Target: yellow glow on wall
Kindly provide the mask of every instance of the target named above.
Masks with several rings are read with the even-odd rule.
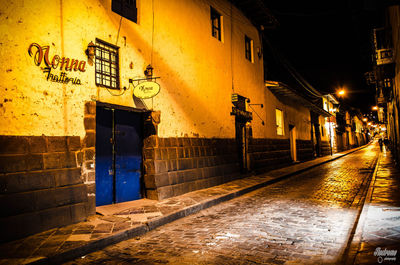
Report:
[[[256,119],[251,122],[254,138],[272,138],[276,136],[276,130],[273,125],[276,105],[285,110],[285,114],[296,126],[300,139],[309,139],[310,130],[309,111],[304,108],[285,106],[264,86],[263,63],[262,54],[255,56],[253,63],[246,60],[244,53],[244,33],[253,40],[254,51],[261,48],[258,29],[234,6],[232,10],[234,19],[230,19],[231,7],[230,1],[219,1],[215,8],[223,15],[224,31],[224,42],[219,41],[211,35],[209,3],[199,1],[156,1],[148,0],[138,1],[138,24],[122,18],[111,10],[111,0],[92,0],[77,2],[72,0],[58,1],[17,0],[0,5],[0,13],[8,15],[8,20],[0,25],[0,36],[3,41],[0,57],[6,64],[0,64],[1,93],[0,98],[0,135],[77,135],[84,137],[85,133],[83,120],[85,102],[98,101],[136,108],[132,98],[132,91],[111,91],[95,85],[95,66],[89,64],[86,52],[89,43],[98,38],[119,47],[120,86],[132,88],[127,80],[144,77],[143,71],[150,63],[154,68],[154,76],[161,76],[158,80],[161,90],[157,97],[142,100],[148,108],[161,111],[161,122],[159,126],[159,136],[164,137],[188,136],[233,138],[235,134],[234,119],[230,114],[231,108],[230,95],[234,92],[250,98],[253,103],[264,104],[265,108],[255,110],[267,122],[265,127]],[[56,55],[87,62],[84,72],[72,72],[82,83],[78,86],[47,81],[43,72],[35,64],[27,49],[32,42],[49,47],[49,58]],[[14,55],[13,60],[9,60],[10,53]],[[231,21],[234,25],[231,37]]]
[[[278,109],[276,109],[276,131],[277,135],[284,135],[284,120],[283,111]]]

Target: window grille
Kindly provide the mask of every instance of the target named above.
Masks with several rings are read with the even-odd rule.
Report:
[[[96,54],[95,73],[96,85],[102,86],[113,89],[119,89],[119,47],[113,45],[98,39],[96,39]]]

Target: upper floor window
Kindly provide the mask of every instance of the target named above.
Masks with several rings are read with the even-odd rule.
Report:
[[[276,121],[277,135],[284,135],[284,122],[283,111],[278,109],[276,109]]]
[[[112,0],[112,11],[136,23],[137,23],[137,15],[136,0]]]
[[[107,87],[113,89],[119,89],[119,47],[113,45],[99,39],[96,39],[96,50],[95,73],[96,85]]]
[[[211,22],[212,32],[212,36],[216,38],[220,41],[222,40],[222,35],[221,37],[222,29],[222,17],[219,12],[218,12],[213,8],[211,6]]]
[[[253,40],[249,38],[249,37],[245,35],[245,58],[251,62],[253,62]]]

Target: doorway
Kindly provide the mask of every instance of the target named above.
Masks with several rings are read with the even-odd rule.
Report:
[[[141,190],[142,146],[143,142],[142,127],[142,117],[141,113],[104,106],[96,106],[96,173],[95,177],[96,181],[96,206],[106,205],[116,203],[140,199],[141,197]]]
[[[290,125],[289,123],[289,127],[290,143],[290,147],[291,157],[294,162],[298,161],[297,160],[297,156],[296,141],[296,129],[294,125]]]

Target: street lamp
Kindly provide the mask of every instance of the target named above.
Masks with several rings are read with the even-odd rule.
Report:
[[[367,118],[363,118],[363,121],[366,122],[367,122],[368,119]]]
[[[378,110],[378,106],[374,106],[373,105],[372,110],[377,111]]]
[[[340,97],[344,96],[346,92],[344,89],[340,89],[337,93]]]

